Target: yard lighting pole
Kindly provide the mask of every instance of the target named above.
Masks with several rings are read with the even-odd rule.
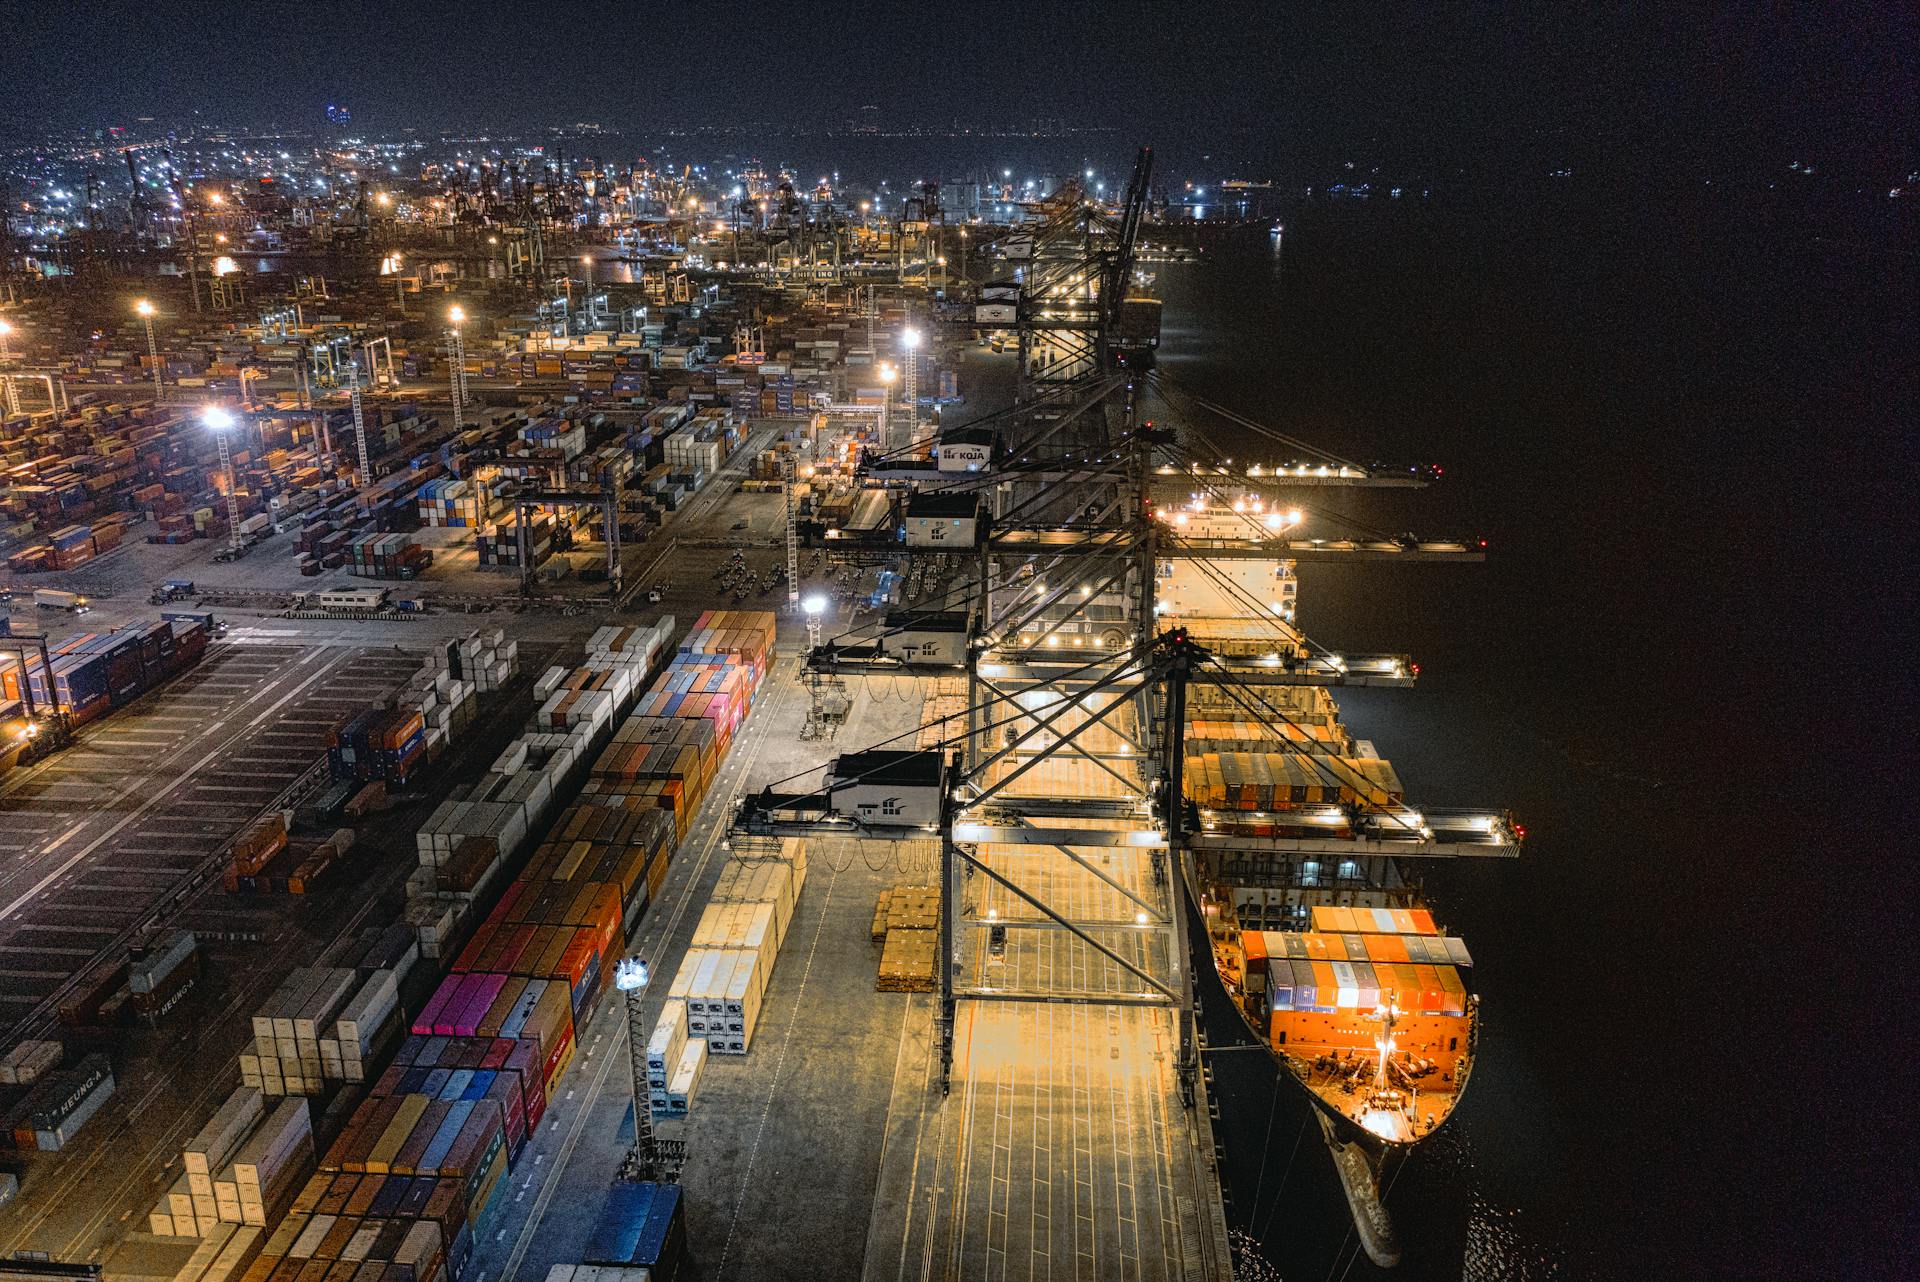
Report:
[[[162,372],[159,360],[153,319],[156,309],[150,301],[144,298],[136,301],[135,310],[143,318],[153,373],[154,392],[156,406],[163,400],[162,383]]]
[[[464,408],[466,387],[463,327],[466,315],[462,308],[456,305],[449,309],[449,338],[452,351],[452,365],[450,376],[454,426],[456,434],[464,429]]]
[[[242,549],[236,474],[232,459],[230,440],[231,429],[237,424],[231,412],[220,406],[209,406],[202,411],[202,420],[214,433],[218,442],[221,463],[227,478],[226,506],[229,519],[229,547],[236,557]]]

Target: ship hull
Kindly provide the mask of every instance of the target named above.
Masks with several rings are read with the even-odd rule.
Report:
[[[1469,996],[1468,1051],[1447,1109],[1431,1127],[1405,1140],[1390,1139],[1366,1128],[1320,1092],[1302,1072],[1299,1060],[1278,1051],[1247,1009],[1236,981],[1217,967],[1210,967],[1217,983],[1204,986],[1208,1005],[1218,1002],[1231,1008],[1239,1029],[1265,1052],[1275,1071],[1290,1079],[1311,1105],[1350,1212],[1358,1242],[1376,1267],[1393,1268],[1401,1261],[1403,1252],[1393,1218],[1384,1205],[1387,1172],[1405,1160],[1449,1118],[1465,1090],[1477,1047],[1478,1004]],[[1205,940],[1204,896],[1199,893],[1197,868],[1185,868],[1196,940]]]

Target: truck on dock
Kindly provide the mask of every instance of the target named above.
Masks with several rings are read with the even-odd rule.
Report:
[[[210,639],[225,635],[228,625],[217,618],[213,611],[197,610],[183,610],[171,611],[163,610],[160,616],[162,620],[175,625],[196,624],[203,628]]]
[[[34,591],[34,602],[37,608],[60,610],[75,614],[84,614],[90,609],[87,599],[82,594],[47,588],[39,588]]]

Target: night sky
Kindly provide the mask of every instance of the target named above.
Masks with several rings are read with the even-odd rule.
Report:
[[[902,124],[976,124],[1053,115],[1075,124],[1103,123],[1174,146],[1240,129],[1263,137],[1277,158],[1335,156],[1348,148],[1434,166],[1606,160],[1617,165],[1736,164],[1800,152],[1881,174],[1913,163],[1916,28],[1911,5],[1342,5],[1087,3],[876,5],[866,3],[544,6],[480,1],[454,6],[390,4],[13,4],[0,48],[0,124],[28,133],[199,111],[222,121],[311,125],[329,101],[346,101],[369,132],[402,127],[509,127],[595,120],[615,129],[767,122],[835,128],[869,102]]]

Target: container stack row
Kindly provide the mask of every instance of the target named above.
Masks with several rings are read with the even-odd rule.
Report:
[[[510,515],[494,523],[483,526],[476,537],[479,566],[489,568],[519,568],[521,560],[519,517]],[[525,534],[527,558],[536,568],[547,560],[555,549],[556,523],[550,515],[534,514],[528,518]]]
[[[329,768],[335,780],[365,784],[378,780],[395,789],[404,788],[428,760],[426,717],[416,708],[404,707],[397,709],[371,709],[342,719],[328,734]]]
[[[374,1073],[379,1037],[356,1044],[372,1084],[283,1217],[274,1223],[241,1282],[297,1282],[365,1271],[369,1282],[456,1282],[505,1201],[506,1177],[574,1058],[576,1024],[608,984],[627,937],[662,884],[685,818],[653,802],[628,805],[609,761],[611,735],[629,711],[615,700],[607,715],[556,731],[537,725],[506,748],[482,780],[429,816],[415,837],[422,870],[434,878],[434,890],[410,893],[408,938],[429,958],[465,938],[447,973],[419,1011],[406,1020],[392,1059]],[[706,927],[713,940],[757,961],[771,955],[788,924],[805,854],[796,849],[756,870],[736,873],[737,890]],[[684,1252],[684,1226],[675,1189],[643,1207],[623,1203],[611,1213],[621,1230],[604,1235],[586,1266],[605,1271],[607,1280],[672,1277]],[[603,629],[590,644],[586,672],[623,672],[628,701],[637,697],[672,630],[670,621],[653,629]],[[773,639],[771,615],[763,623],[702,642],[735,650],[684,651],[685,668],[735,667],[750,673],[747,698],[764,670]],[[729,741],[735,725],[709,704],[680,719],[702,725],[701,751],[718,753],[720,727]],[[440,889],[443,875],[472,880],[474,890],[461,900]],[[496,896],[490,887],[536,839],[519,872]],[[567,804],[596,770],[604,790]],[[417,928],[429,906],[442,915],[431,937]],[[464,921],[491,900],[491,908],[470,933]],[[333,1038],[345,1042],[345,1009],[334,1019]],[[705,786],[699,781],[683,801],[696,805]]]
[[[228,865],[224,874],[225,887],[230,893],[251,888],[251,879],[263,875],[272,863],[288,848],[290,815],[285,809],[269,813],[251,822],[234,838],[230,848]]]
[[[530,730],[505,749],[488,774],[438,807],[415,835],[421,870],[409,884],[409,917],[428,956],[439,957],[450,940],[467,933],[475,904],[487,898],[498,875],[579,789],[582,776],[638,693],[674,631],[670,615],[647,627],[602,627],[591,637],[583,663],[574,669],[550,668],[533,686],[537,709]],[[451,670],[473,672],[490,663],[517,662],[517,655],[495,630],[479,632],[430,656]]]
[[[269,1095],[318,1095],[326,1089],[319,1042],[323,1034],[334,1029],[335,1021],[363,982],[356,971],[342,967],[296,967],[252,1016],[253,1047],[240,1058],[242,1081]]]
[[[253,1049],[240,1057],[242,1081],[270,1095],[318,1095],[329,1081],[361,1081],[380,1048],[390,1042],[399,1022],[399,983],[418,955],[417,945],[407,932],[389,929],[355,946],[341,945],[330,951],[327,959],[351,964],[297,968],[253,1017]]]
[[[688,824],[700,805],[772,660],[776,617],[766,611],[704,611],[667,666],[637,699],[633,715],[620,725],[613,742],[596,763],[583,791],[594,803],[627,810],[662,809],[673,815],[676,844],[685,837]]]
[[[518,642],[506,640],[503,628],[475,629],[461,638],[442,643],[429,652],[428,664],[436,674],[445,673],[458,680],[472,684],[479,693],[491,693],[504,687],[518,671]]]
[[[174,1234],[183,1237],[191,1236],[199,1238],[185,1264],[173,1274],[171,1282],[235,1282],[259,1251],[264,1231],[258,1227],[221,1223],[205,1234]],[[167,1236],[155,1227],[156,1234]]]
[[[473,699],[479,692],[478,682],[458,678],[448,671],[427,664],[407,681],[397,698],[401,708],[418,712],[426,725],[428,755],[431,760],[470,723],[474,712]]]
[[[487,522],[492,506],[492,495],[485,486],[459,479],[441,478],[422,484],[415,495],[421,525],[435,527],[477,527]]]
[[[334,1191],[354,1180],[345,1212],[389,1198],[438,1198],[446,1276],[456,1277],[498,1206],[503,1179],[573,1059],[575,1022],[609,981],[623,940],[663,877],[673,833],[665,813],[622,815],[601,807],[565,809],[548,829],[546,815],[576,789],[605,728],[586,723],[563,733],[534,731],[509,745],[472,792],[483,797],[521,791],[519,780],[542,778],[544,787],[518,801],[454,800],[424,824],[417,839],[424,868],[441,874],[463,861],[477,869],[481,889],[530,832],[549,831],[455,958],[449,972],[408,1025],[410,1033],[321,1163]]]
[[[362,1192],[370,1177],[346,1177],[323,1172],[313,1176],[297,1194],[288,1215],[279,1220],[238,1282],[279,1282],[365,1275],[369,1282],[443,1282],[456,1276],[453,1251],[472,1252],[459,1180],[392,1180],[371,1176],[377,1190],[371,1197]]]
[[[343,549],[345,559],[343,566],[350,575],[366,578],[408,580],[416,578],[432,564],[433,554],[407,534],[368,534],[347,539]]]

